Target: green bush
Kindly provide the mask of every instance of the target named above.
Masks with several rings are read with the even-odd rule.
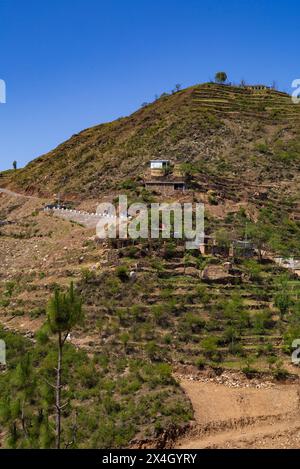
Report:
[[[129,272],[127,266],[122,265],[122,266],[117,267],[116,273],[118,278],[123,282],[124,282],[128,281],[129,277]]]

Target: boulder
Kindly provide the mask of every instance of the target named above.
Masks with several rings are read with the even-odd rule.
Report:
[[[225,267],[227,266],[219,265],[207,265],[203,270],[201,274],[201,278],[204,280],[210,281],[225,282],[232,279],[232,274],[231,276],[228,272],[228,268]]]

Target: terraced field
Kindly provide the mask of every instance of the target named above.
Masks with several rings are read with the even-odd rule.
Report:
[[[47,301],[57,288],[66,290],[72,280],[84,303],[85,323],[74,329],[68,339],[66,380],[72,383],[63,389],[71,401],[65,413],[64,435],[71,435],[78,408],[82,432],[79,444],[83,447],[115,446],[150,447],[293,447],[297,445],[299,398],[298,394],[299,368],[291,363],[292,341],[300,336],[300,279],[291,271],[282,269],[272,260],[278,256],[287,258],[300,256],[299,196],[300,108],[292,105],[290,97],[274,90],[255,92],[246,88],[207,84],[192,87],[169,96],[162,97],[128,117],[83,131],[23,169],[0,174],[0,265],[0,331],[15,352],[10,355],[11,364],[0,376],[5,398],[0,399],[0,420],[5,429],[0,436],[0,445],[22,447],[22,418],[18,422],[19,433],[14,430],[11,397],[15,398],[17,376],[27,352],[34,358],[34,404],[28,403],[28,418],[35,422],[47,399],[47,415],[42,431],[47,437],[41,442],[37,432],[33,434],[32,446],[53,446],[48,424],[54,416],[52,395],[41,380],[53,378],[53,339],[45,331]],[[150,159],[163,157],[178,165],[188,184],[187,192],[168,196],[167,201],[205,203],[205,232],[215,238],[220,254],[202,256],[198,251],[186,253],[183,243],[173,240],[99,241],[94,230],[44,211],[45,204],[55,203],[58,191],[72,208],[93,213],[100,201],[114,201],[121,192],[131,200],[146,203],[166,202],[161,193],[147,191],[143,185]],[[256,248],[254,257],[248,259],[238,255],[227,257],[224,253],[235,240],[251,240]],[[223,397],[219,402],[210,402],[213,395]]]
[[[280,287],[279,279],[287,273],[268,259],[259,264],[237,259],[231,266],[232,274],[228,273],[223,266],[227,259],[208,257],[190,256],[186,258],[184,249],[179,245],[168,254],[168,246],[163,243],[151,249],[146,242],[120,249],[93,241],[93,232],[71,222],[58,219],[40,211],[42,201],[38,199],[22,199],[22,211],[15,206],[16,198],[6,196],[5,205],[15,223],[2,228],[1,244],[2,248],[1,281],[1,320],[7,327],[19,329],[30,335],[41,326],[45,319],[45,308],[47,300],[56,285],[67,286],[72,279],[77,283],[86,304],[87,319],[84,331],[78,330],[74,335],[74,344],[90,344],[93,349],[101,350],[110,348],[112,342],[117,356],[124,348],[124,342],[133,355],[142,353],[160,357],[164,354],[170,363],[207,364],[240,369],[255,361],[255,369],[271,371],[276,365],[271,363],[275,356],[289,363],[290,359],[283,354],[284,334],[291,326],[293,319],[292,311],[280,320],[278,308],[273,304]],[[290,300],[296,304],[300,294],[299,281],[291,276],[287,283]],[[201,273],[208,266],[224,269],[223,278],[201,278]],[[126,278],[130,271],[136,272],[136,279],[133,283]],[[122,280],[122,268],[125,273]]]
[[[220,185],[225,198],[242,198],[249,193],[265,188],[280,196],[299,196],[299,153],[300,107],[293,104],[290,95],[274,90],[254,91],[247,88],[206,83],[188,88],[172,95],[163,97],[125,118],[84,130],[48,154],[41,156],[19,171],[2,173],[0,187],[5,185],[30,194],[37,193],[49,196],[63,190],[66,194],[83,199],[95,198],[129,186],[138,189],[150,159],[162,157],[175,163],[193,165],[194,182],[206,190],[208,181],[213,191],[215,184]]]

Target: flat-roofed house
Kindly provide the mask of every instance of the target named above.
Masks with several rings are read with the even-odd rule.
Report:
[[[255,256],[255,248],[252,242],[248,240],[234,240],[232,244],[232,253],[233,257],[235,257],[250,258]]]
[[[170,161],[168,160],[151,160],[150,163],[150,172],[151,176],[157,177],[166,175],[170,169]]]
[[[300,259],[288,258],[277,257],[273,259],[278,265],[284,268],[291,270],[291,271],[299,276],[300,276]]]
[[[174,173],[173,167],[170,160],[158,159],[156,160],[150,160],[150,166],[149,177],[146,178],[145,182],[145,188],[156,191],[164,193],[169,193],[175,191],[184,191],[186,188],[186,183],[184,177],[178,173],[178,167]]]
[[[247,85],[246,87],[251,90],[256,91],[263,91],[268,90],[271,88],[266,85],[262,84],[257,84],[253,85]]]

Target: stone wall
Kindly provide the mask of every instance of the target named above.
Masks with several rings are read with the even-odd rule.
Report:
[[[52,212],[56,216],[68,220],[79,223],[89,228],[95,228],[100,220],[105,219],[113,221],[117,220],[115,216],[105,213],[90,213],[82,211],[68,209],[58,208],[52,209],[45,209],[45,212]]]

